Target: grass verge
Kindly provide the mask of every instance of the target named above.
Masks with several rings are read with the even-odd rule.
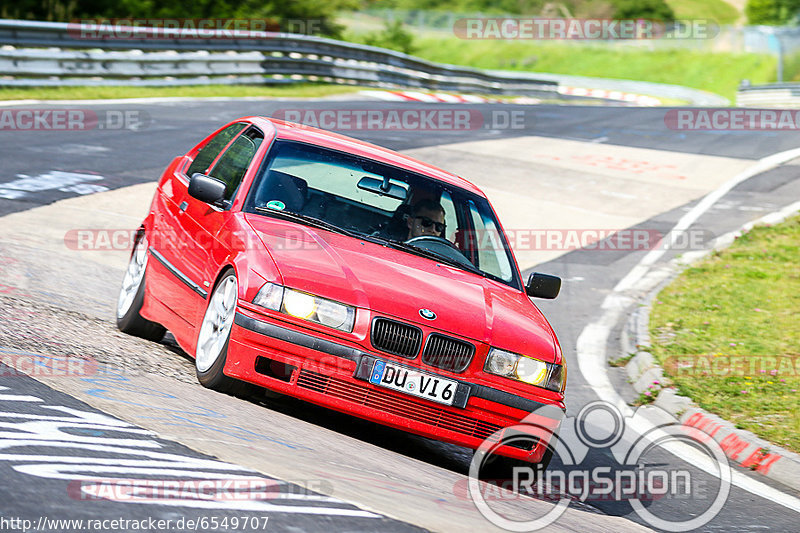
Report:
[[[772,82],[775,78],[777,65],[776,59],[768,55],[752,54],[716,53],[683,49],[662,49],[658,50],[600,47],[562,43],[513,42],[496,40],[469,41],[452,37],[427,37],[418,39],[416,54],[425,59],[438,62],[470,66],[479,68],[542,72],[594,77],[624,79],[681,85],[717,93],[735,102],[736,90],[742,79],[749,79],[754,85]]]
[[[164,87],[141,87],[125,86],[103,87],[84,86],[68,87],[0,88],[0,100],[22,100],[26,99],[51,100],[115,99],[124,98],[185,97],[303,97],[309,98],[356,92],[362,87],[324,84],[292,84],[288,85],[262,86],[240,85],[231,86],[223,85]]]
[[[688,269],[658,295],[651,312],[650,327],[653,353],[682,394],[690,397],[702,407],[767,440],[796,452],[800,452],[800,293],[800,215],[779,225],[758,227],[743,235],[729,248]]]
[[[733,24],[741,17],[741,13],[729,3],[723,0],[666,0],[666,3],[672,8],[675,15],[678,20],[705,20],[710,19],[721,25],[729,24]]]

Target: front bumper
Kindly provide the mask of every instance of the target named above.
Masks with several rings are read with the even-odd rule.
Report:
[[[338,340],[327,339],[317,332],[303,331],[270,320],[239,307],[235,317],[224,374],[253,383],[263,387],[385,425],[427,437],[475,449],[486,439],[502,437],[504,427],[524,425],[532,439],[514,439],[511,445],[501,447],[496,451],[502,455],[533,462],[539,462],[563,414],[563,405],[540,402],[487,386],[459,380],[454,407],[435,403],[369,383],[369,374],[376,360],[395,362],[389,357],[368,352],[359,346],[349,346]]]

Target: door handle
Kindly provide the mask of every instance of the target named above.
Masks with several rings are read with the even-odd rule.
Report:
[[[179,206],[179,211],[182,213],[184,213],[188,207],[188,203],[187,201],[183,201]]]

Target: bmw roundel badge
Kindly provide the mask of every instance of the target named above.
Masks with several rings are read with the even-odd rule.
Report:
[[[420,316],[428,320],[434,320],[437,316],[434,312],[428,309],[420,309],[419,312]]]

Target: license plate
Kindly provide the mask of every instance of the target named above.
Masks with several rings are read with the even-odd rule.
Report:
[[[378,359],[374,366],[369,379],[371,383],[411,395],[447,405],[453,405],[458,382],[393,364]]]

